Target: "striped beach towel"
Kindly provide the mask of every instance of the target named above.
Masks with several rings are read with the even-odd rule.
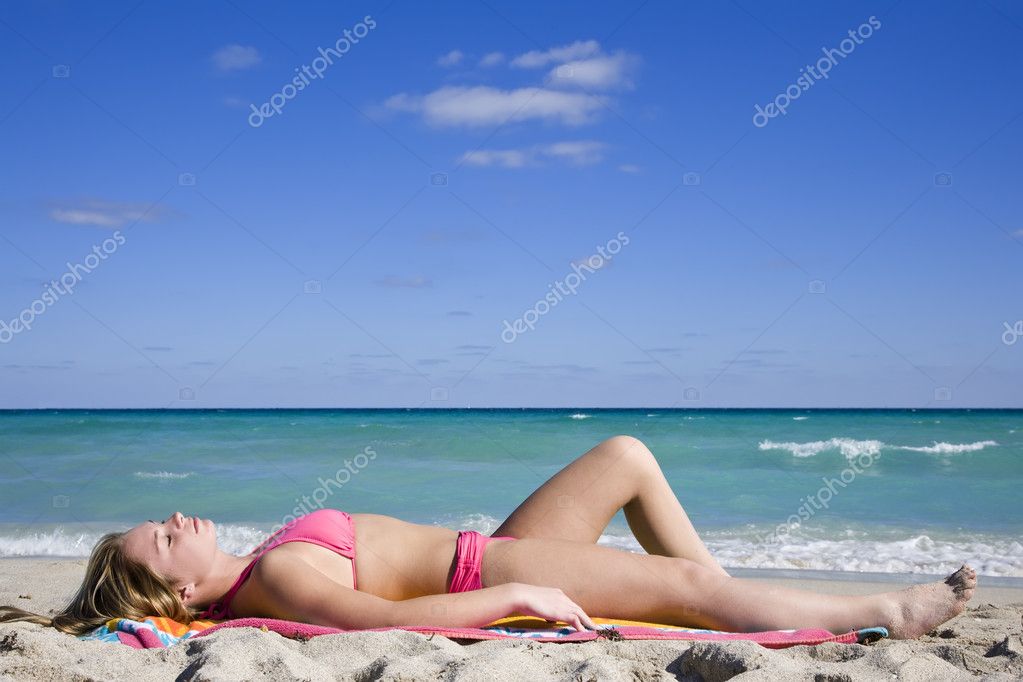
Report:
[[[593,618],[600,628],[595,631],[576,631],[561,623],[554,623],[531,617],[512,617],[496,621],[482,628],[461,628],[410,626],[364,630],[375,632],[402,630],[429,635],[438,635],[461,641],[512,639],[528,639],[541,642],[582,642],[600,639],[621,640],[675,640],[752,641],[769,648],[782,648],[828,642],[845,643],[868,643],[887,636],[887,629],[879,627],[860,629],[837,635],[822,629],[779,630],[745,633],[734,633],[614,619]],[[352,633],[357,631],[265,618],[245,618],[222,621],[198,620],[186,625],[166,618],[153,617],[142,620],[114,619],[82,638],[120,643],[136,648],[164,648],[194,637],[205,636],[227,628],[252,627],[293,639],[303,640],[322,635]]]

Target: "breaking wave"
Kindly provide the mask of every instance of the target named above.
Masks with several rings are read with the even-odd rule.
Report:
[[[987,447],[999,445],[996,441],[987,440],[970,443],[958,443],[936,442],[929,446],[907,446],[893,445],[877,440],[859,440],[837,437],[825,440],[802,443],[792,442],[777,442],[770,440],[764,440],[759,443],[759,449],[763,451],[774,450],[785,450],[797,457],[811,457],[825,451],[838,450],[848,459],[852,460],[862,455],[876,455],[882,450],[900,450],[920,452],[932,454],[955,454],[979,451]]]

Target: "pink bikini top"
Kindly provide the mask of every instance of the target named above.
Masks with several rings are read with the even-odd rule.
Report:
[[[204,619],[224,620],[234,617],[230,609],[230,602],[249,576],[255,565],[267,552],[285,543],[299,541],[312,543],[329,549],[353,561],[353,587],[357,587],[354,562],[355,558],[355,539],[354,526],[349,514],[342,511],[331,509],[321,509],[301,517],[278,530],[252,551],[258,553],[242,572],[222,599],[212,604],[198,617]]]

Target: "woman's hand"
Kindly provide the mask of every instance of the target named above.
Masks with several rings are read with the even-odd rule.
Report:
[[[563,621],[579,631],[587,629],[597,629],[597,627],[580,606],[575,603],[560,589],[523,584],[516,584],[512,587],[516,590],[515,605],[516,610],[528,616],[536,616],[551,621]]]

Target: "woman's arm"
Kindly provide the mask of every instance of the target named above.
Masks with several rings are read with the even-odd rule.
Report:
[[[508,583],[469,592],[427,596],[393,603],[394,625],[431,625],[455,627],[479,627],[514,613],[544,618],[548,620],[566,622],[577,630],[596,629],[595,625],[581,608],[566,596],[560,589],[535,586],[519,583]]]
[[[514,613],[529,615],[566,622],[579,630],[596,627],[583,610],[558,589],[511,583],[469,592],[426,596],[402,601],[392,601],[343,586],[316,570],[300,559],[286,555],[268,555],[260,561],[252,575],[259,583],[264,597],[262,607],[267,616],[314,624],[350,629],[401,626],[477,627]]]

